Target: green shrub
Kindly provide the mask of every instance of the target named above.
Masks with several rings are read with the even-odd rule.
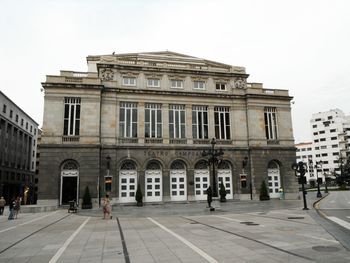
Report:
[[[260,194],[259,199],[262,201],[266,200],[270,200],[270,197],[269,196],[267,187],[265,181],[262,181],[260,189]]]
[[[141,206],[143,205],[142,198],[143,200],[143,195],[142,193],[140,184],[138,183],[136,194],[135,198],[137,202],[137,206]]]

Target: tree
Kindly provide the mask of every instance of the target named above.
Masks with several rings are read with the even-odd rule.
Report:
[[[83,197],[82,209],[91,209],[92,207],[91,197],[90,193],[89,188],[90,187],[86,186],[85,191]]]
[[[262,201],[266,200],[270,200],[270,197],[269,196],[267,187],[265,181],[263,180],[261,184],[260,190],[260,194],[259,199]]]
[[[137,206],[143,206],[143,201],[142,203],[143,195],[141,189],[141,187],[139,183],[138,184],[135,198],[137,202]]]
[[[220,187],[219,193],[220,195],[220,202],[226,202],[226,190],[224,185],[223,182],[221,182]]]

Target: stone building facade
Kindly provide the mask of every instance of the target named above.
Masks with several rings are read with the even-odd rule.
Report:
[[[0,91],[0,176],[0,195],[5,197],[7,204],[14,197],[21,196],[24,204],[29,204],[34,203],[34,178],[36,166],[37,137],[38,131],[38,124],[10,99],[5,94]]]
[[[60,76],[47,76],[46,82],[42,83],[45,93],[44,117],[40,150],[39,188],[38,203],[63,205],[72,200],[81,200],[85,187],[88,186],[95,203],[108,192],[114,203],[135,203],[135,192],[139,182],[145,202],[179,202],[206,200],[206,188],[213,183],[213,174],[207,158],[201,154],[210,148],[212,138],[216,139],[215,149],[223,152],[214,174],[216,180],[224,184],[228,199],[258,199],[260,186],[264,179],[269,186],[271,199],[278,197],[278,190],[283,187],[287,199],[297,198],[298,185],[290,164],[296,160],[291,118],[290,97],[287,90],[265,89],[258,83],[248,83],[245,68],[234,66],[167,51],[159,52],[87,56],[88,72],[61,71]]]

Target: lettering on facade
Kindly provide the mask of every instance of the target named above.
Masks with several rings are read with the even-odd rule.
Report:
[[[178,157],[200,157],[201,155],[201,151],[190,151],[178,150],[180,151],[175,151],[175,156]],[[161,151],[156,151],[148,150],[150,151],[145,150],[144,152],[144,156],[151,157],[166,157],[170,154],[169,151],[159,150]]]

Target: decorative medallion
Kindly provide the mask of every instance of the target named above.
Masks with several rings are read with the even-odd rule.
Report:
[[[102,69],[101,72],[101,79],[104,81],[112,81],[114,77],[114,72],[110,69]]]
[[[246,79],[242,78],[239,78],[235,79],[235,87],[239,89],[245,89],[246,87]]]

